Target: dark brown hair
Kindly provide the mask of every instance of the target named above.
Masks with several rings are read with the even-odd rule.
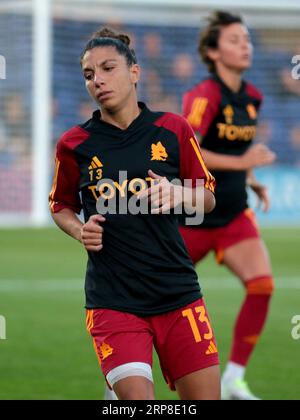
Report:
[[[208,53],[208,49],[217,49],[222,28],[229,26],[232,24],[237,23],[244,24],[243,20],[239,15],[234,15],[230,13],[222,11],[216,11],[207,19],[209,23],[200,36],[200,40],[198,48],[198,51],[202,60],[208,67],[209,72],[214,73],[216,72],[215,63],[209,58]]]
[[[82,63],[83,58],[87,51],[91,50],[97,47],[103,47],[112,46],[117,50],[119,54],[124,56],[126,58],[127,64],[130,67],[137,62],[136,56],[134,50],[130,48],[130,38],[125,34],[119,34],[112,30],[108,28],[103,28],[93,33],[90,39],[84,49],[81,55],[80,63]]]

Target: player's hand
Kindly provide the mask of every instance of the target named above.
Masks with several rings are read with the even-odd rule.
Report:
[[[263,212],[267,213],[270,209],[271,205],[271,201],[269,195],[267,187],[257,182],[253,182],[249,184],[249,185],[253,191],[254,191],[257,196],[258,200],[258,206],[257,204],[258,209],[262,207]]]
[[[179,185],[174,185],[170,182],[166,178],[154,173],[151,169],[148,173],[150,177],[156,181],[154,185],[146,190],[138,194],[137,198],[141,200],[147,198],[151,204],[151,213],[153,214],[168,213],[170,209],[174,208],[183,203],[183,187]]]
[[[276,154],[270,150],[267,146],[261,144],[257,144],[253,146],[242,156],[242,161],[243,167],[246,171],[247,170],[257,167],[266,166],[270,165],[274,163],[276,159]]]
[[[99,215],[94,215],[90,217],[87,223],[84,224],[81,229],[81,241],[87,251],[92,251],[96,252],[100,251],[103,247],[103,242],[102,244],[104,228],[99,224],[102,223],[106,220],[103,216]]]

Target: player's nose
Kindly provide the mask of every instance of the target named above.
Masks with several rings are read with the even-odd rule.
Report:
[[[103,77],[101,73],[99,73],[95,72],[93,81],[95,85],[96,86],[98,87],[104,84],[105,82]]]

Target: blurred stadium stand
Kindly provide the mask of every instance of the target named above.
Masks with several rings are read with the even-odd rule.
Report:
[[[186,8],[184,15],[175,14],[172,21],[172,5],[165,8],[170,11],[168,23],[161,18],[154,21],[149,16],[141,21],[138,16],[139,1],[135,5],[136,15],[122,13],[122,7],[113,7],[114,2],[103,2],[103,13],[101,13],[101,1],[54,1],[57,7],[53,9],[52,32],[52,96],[51,101],[52,123],[52,151],[59,136],[72,125],[86,121],[95,107],[86,93],[79,65],[79,56],[90,34],[101,26],[105,25],[128,32],[132,36],[138,59],[143,69],[143,76],[139,88],[139,97],[155,110],[165,110],[181,113],[181,94],[208,75],[205,68],[200,62],[196,51],[201,19],[208,14],[208,9]],[[0,0],[0,54],[7,59],[7,79],[0,82],[0,222],[5,225],[12,214],[29,220],[32,209],[32,191],[33,187],[32,172],[32,121],[39,116],[32,115],[32,94],[33,24],[29,0],[24,8],[15,9],[12,2]],[[262,110],[258,140],[264,142],[277,152],[279,169],[297,174],[291,194],[300,194],[297,179],[300,173],[294,168],[300,168],[300,80],[293,80],[291,76],[293,55],[300,54],[300,30],[294,24],[294,11],[286,11],[282,19],[276,12],[251,9],[247,11],[241,10],[246,19],[248,15],[255,49],[254,66],[246,77],[262,90],[265,96],[265,102]],[[278,208],[279,216],[268,219],[284,224],[289,219],[283,208]],[[266,178],[273,186],[275,195],[277,174],[261,171],[261,176]],[[293,222],[300,222],[300,207],[293,217]],[[50,180],[45,188],[50,189]],[[191,18],[187,23],[186,16]]]

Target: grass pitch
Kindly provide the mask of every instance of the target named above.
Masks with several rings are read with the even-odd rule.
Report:
[[[90,338],[86,332],[85,327],[83,282],[85,269],[86,256],[81,246],[54,227],[40,230],[28,229],[0,230],[0,315],[5,316],[7,340],[0,340],[0,399],[102,399],[104,383]],[[249,367],[247,378],[253,392],[264,399],[300,399],[300,341],[293,341],[291,334],[292,327],[291,320],[294,315],[300,315],[300,228],[263,230],[263,235],[267,243],[272,259],[277,287],[267,327]],[[237,280],[223,268],[217,267],[212,257],[201,263],[197,268],[217,338],[223,367],[229,351],[233,324],[243,298],[243,291]],[[175,399],[177,394],[169,391],[160,373],[159,365],[156,359],[154,367],[156,399]]]

